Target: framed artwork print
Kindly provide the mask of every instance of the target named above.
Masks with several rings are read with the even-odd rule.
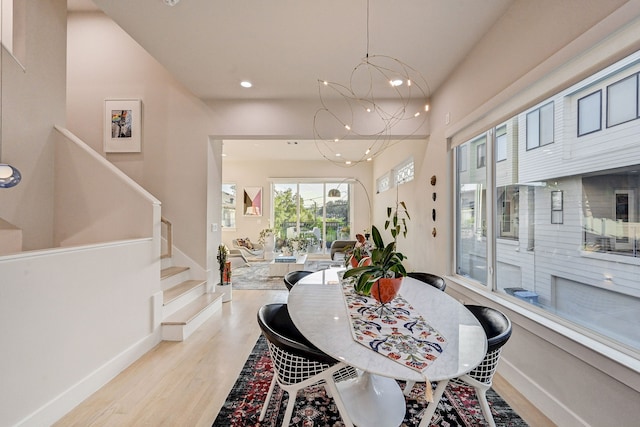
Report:
[[[262,187],[244,187],[244,205],[243,212],[245,216],[262,216]]]
[[[141,99],[113,99],[111,100],[105,100],[104,113],[104,151],[108,153],[128,153],[141,152],[141,136],[142,126],[141,103]]]

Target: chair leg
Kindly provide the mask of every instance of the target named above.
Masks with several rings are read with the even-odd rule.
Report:
[[[406,381],[405,388],[404,386],[403,394],[408,397],[409,396],[410,396],[412,390],[415,384],[415,382],[413,381]]]
[[[433,393],[433,402],[429,403],[423,414],[420,422],[418,427],[427,427],[431,425],[431,419],[432,419],[438,404],[449,382],[448,380],[442,380],[437,383],[436,388]]]
[[[295,405],[295,401],[297,397],[297,393],[298,389],[294,390],[289,390],[287,391],[289,399],[283,420],[282,427],[286,427],[289,426],[293,411]]]
[[[490,427],[497,427],[494,420],[487,400],[486,395],[487,388],[483,387],[478,387],[474,387],[474,388],[480,404],[482,411],[484,417]]]
[[[259,417],[259,421],[263,421],[266,414],[266,411],[270,402],[271,397],[276,383],[276,375],[274,372],[274,375],[268,391],[268,393],[263,404],[263,406]]]

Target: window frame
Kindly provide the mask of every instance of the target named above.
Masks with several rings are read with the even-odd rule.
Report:
[[[555,143],[555,102],[552,100],[526,113],[525,125],[526,145],[526,151],[528,151]],[[545,126],[549,126],[551,130],[551,140],[547,142],[543,142],[543,140]],[[551,109],[551,123],[546,124],[543,119],[547,116],[543,114],[549,106]],[[537,121],[537,126],[530,125],[530,118],[532,118],[535,117]],[[531,132],[535,129],[536,141],[531,141],[529,136],[533,136]]]
[[[639,73],[636,73],[625,77],[613,83],[609,84],[606,88],[607,92],[606,109],[606,127],[610,128],[630,122],[638,119],[639,113],[639,106],[640,102],[639,98],[640,86],[638,80]],[[633,79],[635,82],[635,101],[634,105],[635,109],[635,113],[632,117],[622,121],[614,123],[610,123],[610,115],[611,101],[610,90],[615,86],[623,83]]]
[[[576,102],[577,108],[577,136],[579,137],[588,135],[602,130],[602,89],[598,90],[579,98]],[[581,101],[584,101],[596,95],[598,95],[598,127],[581,133]]]

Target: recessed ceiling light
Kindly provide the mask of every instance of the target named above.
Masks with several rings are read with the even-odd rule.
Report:
[[[341,155],[341,153],[336,153],[335,155],[336,157],[340,157]]]
[[[399,79],[395,79],[390,81],[391,86],[395,86],[393,87],[399,86],[403,84],[403,80]]]
[[[251,82],[249,81],[243,81],[239,84],[243,87],[246,88],[251,88],[253,86]]]

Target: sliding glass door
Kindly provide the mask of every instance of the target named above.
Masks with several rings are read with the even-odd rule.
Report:
[[[277,182],[273,184],[272,189],[273,210],[272,215],[276,237],[276,250],[280,250],[292,240],[298,240],[302,242],[303,250],[310,253],[325,252],[334,240],[349,239],[351,227],[351,206],[350,187],[349,183],[329,182],[313,182],[293,180],[289,182]]]

